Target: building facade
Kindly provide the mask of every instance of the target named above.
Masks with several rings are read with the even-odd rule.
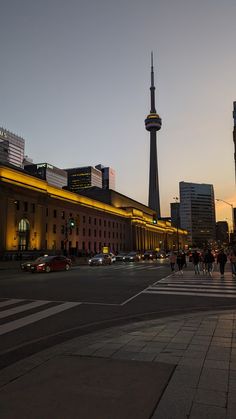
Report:
[[[110,167],[104,167],[103,165],[99,164],[100,165],[96,165],[95,168],[101,171],[102,175],[102,188],[105,189],[110,189],[115,190],[116,186],[116,181],[115,170]]]
[[[180,204],[179,202],[175,202],[170,204],[171,220],[172,225],[179,228],[181,227],[180,212]]]
[[[13,133],[1,127],[0,128],[0,159],[2,162],[9,163],[15,166],[23,168],[23,164],[25,145],[25,140],[21,137],[20,137]]]
[[[87,166],[85,167],[81,167],[75,168],[65,169],[68,175],[68,189],[72,192],[79,193],[80,190],[83,189],[94,187],[102,188],[102,172],[99,170],[91,166]]]
[[[40,250],[52,252],[67,252],[76,254],[102,251],[103,246],[108,246],[112,252],[135,250],[140,250],[159,248],[171,249],[175,248],[177,239],[176,230],[170,223],[161,221],[154,225],[152,216],[149,208],[126,197],[115,197],[110,204],[85,196],[49,185],[46,181],[35,177],[24,171],[17,170],[0,164],[0,253],[36,250]],[[178,234],[182,249],[184,248],[186,237],[186,231],[179,230]],[[75,228],[70,228],[70,219],[74,220]]]
[[[38,164],[29,164],[25,165],[24,169],[28,172],[33,175],[36,175],[44,180],[46,180],[50,185],[55,186],[61,188],[67,186],[68,176],[67,172],[50,164],[46,163],[40,163]]]
[[[179,182],[180,200],[180,216],[181,228],[182,228],[188,231],[188,241],[190,245],[198,247],[203,247],[215,241],[216,237],[216,232],[215,227],[216,223],[215,212],[215,202],[213,185],[207,184],[201,184],[185,182]]]

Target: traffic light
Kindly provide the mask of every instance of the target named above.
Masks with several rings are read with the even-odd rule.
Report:
[[[72,218],[70,218],[69,221],[69,228],[74,228],[75,226],[75,220]]]

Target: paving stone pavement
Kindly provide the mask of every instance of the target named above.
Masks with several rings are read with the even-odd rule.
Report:
[[[105,358],[120,360],[169,363],[175,365],[175,369],[153,414],[151,419],[206,419],[236,419],[236,310],[227,310],[225,311],[215,311],[181,315],[136,323],[108,329],[77,338],[41,352],[2,370],[0,376],[0,387],[4,387],[8,383],[47,361],[59,355],[75,355],[80,357]]]

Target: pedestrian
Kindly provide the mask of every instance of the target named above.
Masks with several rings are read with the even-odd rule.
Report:
[[[196,251],[195,250],[192,256],[192,261],[194,266],[195,276],[196,274],[200,275],[200,257],[198,252]]]
[[[186,266],[186,258],[185,253],[181,253],[179,252],[177,256],[177,263],[179,271],[180,274],[183,275],[183,267]]]
[[[175,266],[177,258],[175,253],[173,252],[171,252],[169,258],[171,270],[173,273],[175,270]]]
[[[215,259],[210,249],[209,248],[205,255],[204,260],[204,261],[206,268],[206,273],[210,274],[208,275],[211,276],[212,276],[213,266],[213,262],[214,264]]]
[[[229,257],[231,264],[232,276],[235,277],[236,275],[236,249],[233,249],[230,254]]]
[[[206,275],[206,265],[204,259],[205,261],[205,253],[204,251],[199,255],[200,261],[200,266],[204,276],[205,273]]]
[[[221,249],[217,256],[217,264],[219,264],[221,277],[222,278],[224,277],[225,265],[227,261],[227,255],[225,254],[223,249]]]

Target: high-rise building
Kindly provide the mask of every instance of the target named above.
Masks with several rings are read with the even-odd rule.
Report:
[[[216,239],[216,232],[215,227],[216,223],[215,214],[215,202],[213,185],[207,184],[201,184],[185,182],[179,182],[180,196],[180,212],[181,228],[188,230],[188,238],[189,244],[199,247],[202,247],[207,245]]]
[[[94,187],[102,188],[102,174],[101,170],[99,170],[91,166],[87,166],[85,167],[79,167],[75,168],[65,169],[68,175],[68,190],[77,193],[81,190],[84,189]]]
[[[172,225],[179,228],[181,227],[180,216],[180,204],[179,202],[175,202],[170,204],[171,214],[171,221]]]
[[[227,221],[218,221],[216,224],[216,240],[220,246],[228,244],[230,239],[229,233],[229,229]]]
[[[234,101],[233,104],[233,114],[234,124],[233,133],[234,149],[234,157],[235,173],[235,181],[236,179],[236,101]]]
[[[67,180],[68,176],[66,171],[47,163],[40,163],[38,164],[29,164],[25,165],[24,169],[29,173],[36,176],[40,177],[42,179],[47,181],[47,183],[53,186],[60,188],[67,186]]]
[[[23,167],[24,152],[25,146],[25,140],[21,137],[20,137],[13,133],[1,127],[0,128],[0,158],[2,162],[9,163],[15,166],[22,167]]]
[[[105,189],[110,189],[115,190],[115,170],[110,167],[104,167],[103,165],[99,164],[94,167],[102,172],[102,188]]]
[[[145,124],[146,130],[150,131],[150,155],[149,178],[149,192],[148,205],[156,214],[159,219],[161,216],[160,206],[159,185],[158,172],[157,149],[157,143],[156,132],[160,130],[162,125],[162,121],[160,117],[156,112],[155,103],[155,90],[154,81],[153,58],[153,52],[151,55],[151,84],[150,91],[151,107],[149,115],[145,118]]]

